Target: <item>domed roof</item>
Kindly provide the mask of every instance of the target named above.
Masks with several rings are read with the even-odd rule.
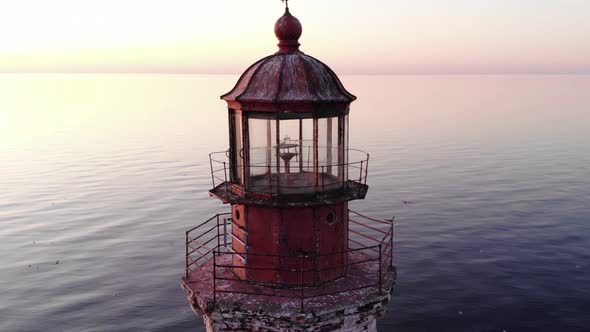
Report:
[[[345,89],[335,73],[328,66],[316,59],[299,51],[299,44],[298,40],[302,32],[301,24],[287,9],[285,13],[275,24],[275,33],[279,41],[279,51],[256,62],[244,72],[233,89],[221,97],[233,108],[248,109],[253,110],[257,109],[272,111],[287,110],[296,112],[316,109],[320,105],[325,106],[330,105],[345,108],[357,98]]]

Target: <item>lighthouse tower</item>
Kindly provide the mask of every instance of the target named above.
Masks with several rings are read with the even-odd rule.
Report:
[[[217,215],[186,232],[186,274],[181,283],[193,311],[203,318],[208,331],[376,331],[376,318],[382,316],[389,300],[396,276],[393,264],[393,222],[367,217],[348,208],[348,202],[366,198],[369,154],[349,147],[349,106],[356,98],[346,90],[334,72],[325,64],[299,50],[302,27],[298,19],[291,15],[288,6],[284,15],[276,22],[275,33],[279,41],[279,51],[256,62],[245,71],[233,89],[221,97],[228,105],[229,129],[229,150],[210,154],[212,187],[210,195],[231,206],[231,211]]]

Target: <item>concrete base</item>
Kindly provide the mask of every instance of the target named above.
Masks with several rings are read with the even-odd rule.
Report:
[[[389,294],[378,301],[360,306],[356,305],[347,307],[335,304],[333,310],[321,313],[304,313],[304,314],[281,312],[248,311],[238,307],[230,308],[219,308],[209,313],[204,313],[203,318],[207,332],[265,331],[282,332],[326,332],[330,331],[351,332],[377,332],[376,325],[376,319],[382,316],[385,310],[385,305],[389,299]]]
[[[364,263],[351,266],[346,277],[334,281],[319,287],[296,289],[280,289],[248,284],[234,278],[231,270],[217,272],[217,284],[213,285],[213,280],[207,277],[213,275],[212,264],[204,264],[181,281],[181,286],[185,292],[191,308],[198,316],[202,316],[208,332],[266,331],[279,332],[321,332],[340,331],[345,332],[368,331],[376,331],[376,319],[383,316],[395,283],[396,273],[393,267],[382,272],[384,281],[378,285],[372,284],[380,273],[379,263],[370,259]],[[361,253],[351,253],[350,259],[359,262],[364,257]],[[217,264],[227,264],[221,257]]]

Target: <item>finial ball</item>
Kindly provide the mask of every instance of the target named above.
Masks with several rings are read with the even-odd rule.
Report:
[[[302,26],[299,20],[295,17],[291,15],[288,8],[287,8],[284,15],[276,21],[274,30],[276,36],[279,40],[279,48],[283,51],[297,50],[299,45],[298,39],[302,36]]]

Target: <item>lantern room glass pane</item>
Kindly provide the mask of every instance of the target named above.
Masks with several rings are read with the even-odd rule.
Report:
[[[234,164],[232,168],[232,172],[233,174],[232,179],[235,183],[242,184],[244,183],[244,162],[243,139],[243,131],[242,116],[241,112],[235,112],[231,115],[233,116],[232,123],[234,130],[233,143],[232,141],[233,149],[233,154],[232,158]]]
[[[339,118],[336,117],[318,119],[318,133],[317,152],[318,190],[321,191],[336,189],[343,185],[343,179],[339,175],[339,170],[343,163],[341,151],[343,151],[344,147],[339,139]]]
[[[278,175],[278,192],[282,194],[291,194],[313,192],[314,187],[313,178],[313,162],[311,159],[313,156],[312,146],[313,138],[313,119],[284,119],[280,121],[279,131],[280,139],[275,147],[278,165],[277,169]]]
[[[340,179],[338,179],[339,171],[342,166],[342,162],[339,151],[340,151],[340,144],[338,136],[339,130],[338,126],[339,122],[338,117],[328,118],[328,123],[327,134],[328,140],[327,144],[328,148],[328,168],[327,173],[334,177],[337,177],[337,181],[343,181]]]
[[[268,192],[271,187],[270,180],[276,168],[276,159],[273,147],[276,143],[276,120],[270,119],[266,119],[248,118],[249,144],[249,154],[248,177],[247,186],[250,191],[263,192]]]
[[[342,188],[345,184],[347,168],[346,161],[347,154],[346,147],[347,136],[346,123],[346,116],[322,118],[281,119],[269,118],[259,114],[260,117],[248,118],[248,137],[243,141],[249,144],[246,148],[248,153],[246,159],[248,163],[245,172],[247,176],[245,186],[247,191],[277,194],[305,194]]]

